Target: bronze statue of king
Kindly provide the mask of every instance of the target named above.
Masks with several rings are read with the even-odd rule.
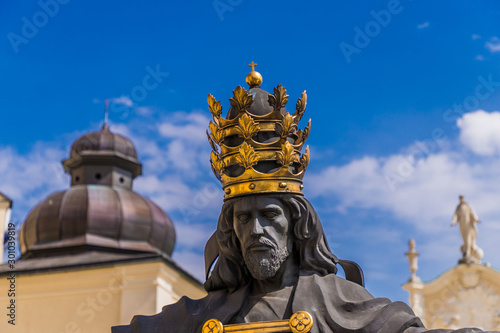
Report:
[[[151,316],[135,316],[130,325],[113,327],[113,333],[196,333],[251,332],[338,333],[357,332],[376,333],[414,333],[427,331],[420,320],[406,304],[382,298],[375,298],[365,289],[361,269],[354,262],[338,259],[329,249],[319,218],[311,205],[304,197],[302,191],[302,179],[309,162],[308,146],[301,152],[310,130],[310,121],[303,131],[297,128],[306,108],[307,98],[305,91],[297,101],[295,113],[291,114],[284,108],[289,98],[284,87],[277,85],[272,95],[261,89],[262,76],[256,72],[252,61],[252,70],[247,77],[248,91],[238,85],[230,99],[231,108],[225,118],[221,117],[223,107],[212,95],[208,95],[209,108],[213,117],[206,135],[212,148],[211,163],[214,172],[222,184],[225,198],[216,231],[208,241],[205,250],[207,279],[204,286],[209,294],[198,301],[184,297],[174,304],[165,306],[161,313]],[[336,276],[337,265],[342,265],[347,279]],[[478,329],[462,329],[456,332],[478,332]],[[443,333],[450,330],[434,330]]]

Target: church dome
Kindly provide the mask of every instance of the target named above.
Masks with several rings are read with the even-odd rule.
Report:
[[[68,190],[51,194],[33,208],[21,228],[20,237],[20,245],[23,258],[64,254],[93,250],[120,252],[149,252],[170,256],[175,245],[175,230],[172,222],[165,212],[150,200],[136,193],[132,189],[134,178],[141,174],[142,166],[138,160],[136,151],[131,141],[124,137],[111,132],[105,123],[100,131],[89,133],[77,139],[72,146],[69,158],[62,162],[66,171],[71,177],[71,186]]]
[[[117,251],[159,252],[171,256],[175,242],[175,231],[172,222],[163,210],[151,201],[130,190],[122,188],[94,184],[73,186],[68,190],[51,194],[35,207],[29,214],[21,229],[20,244],[23,257],[43,256],[62,251],[67,252],[89,249],[106,249]]]
[[[113,152],[133,159],[137,159],[137,153],[134,146],[130,140],[118,134],[110,132],[108,126],[104,125],[100,131],[97,131],[86,134],[77,139],[73,144],[71,149],[70,158],[72,158],[83,153],[101,152]]]

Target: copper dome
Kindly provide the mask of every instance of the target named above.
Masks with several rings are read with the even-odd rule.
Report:
[[[72,158],[86,151],[108,151],[120,154],[130,158],[137,159],[137,153],[134,146],[130,140],[118,134],[110,132],[108,126],[104,125],[100,131],[97,131],[86,134],[77,139],[73,144],[71,149],[70,158]]]
[[[171,255],[175,241],[175,232],[172,221],[158,206],[151,201],[128,189],[101,185],[80,185],[72,187],[68,190],[52,194],[40,203],[31,211],[22,227],[20,235],[20,242],[22,257],[44,256],[63,251],[67,252],[91,249],[105,249],[115,251],[153,252]]]

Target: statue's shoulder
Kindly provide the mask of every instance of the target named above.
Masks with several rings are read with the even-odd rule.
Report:
[[[306,273],[300,276],[299,283],[296,290],[293,306],[295,311],[300,310],[309,312],[315,317],[322,317],[317,322],[317,332],[329,332],[333,331],[344,332],[356,331],[385,333],[404,332],[407,327],[423,327],[422,323],[409,307],[403,302],[392,302],[386,298],[375,298],[361,285],[332,274],[324,275]],[[318,313],[317,309],[322,309]]]
[[[145,315],[135,315],[130,324],[130,325],[117,326],[112,328],[112,333],[161,333],[194,332],[201,328],[206,319],[208,311],[214,303],[221,303],[228,293],[225,291],[208,292],[208,295],[200,299],[194,299],[184,296],[177,302],[163,307],[161,312],[157,314],[149,316]]]
[[[190,332],[200,332],[203,325],[208,319],[216,319],[225,322],[235,314],[241,307],[248,293],[248,286],[244,286],[232,292],[225,290],[210,291],[204,298],[198,299],[192,299],[184,296],[176,303],[164,306],[161,312],[155,315],[149,316],[139,315],[134,317],[129,325],[113,327],[112,333],[167,333]]]
[[[326,295],[330,294],[334,294],[338,297],[354,300],[364,300],[373,299],[373,296],[362,286],[357,283],[348,280],[335,274],[320,275],[314,272],[304,271],[306,272],[301,272],[299,283],[300,288],[306,290],[317,290]]]
[[[334,303],[344,304],[349,303],[365,303],[377,308],[392,304],[391,307],[399,309],[413,314],[410,308],[403,302],[393,302],[387,298],[383,297],[376,298],[362,286],[354,282],[333,274],[323,275],[325,276],[309,272],[303,272],[300,277],[298,286],[299,294],[308,295],[322,295],[323,299],[327,298],[334,301]]]

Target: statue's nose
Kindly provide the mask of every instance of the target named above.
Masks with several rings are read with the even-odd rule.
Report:
[[[262,227],[260,219],[257,217],[256,217],[253,222],[253,228],[252,233],[255,235],[260,235],[264,233],[263,231],[263,227]]]

